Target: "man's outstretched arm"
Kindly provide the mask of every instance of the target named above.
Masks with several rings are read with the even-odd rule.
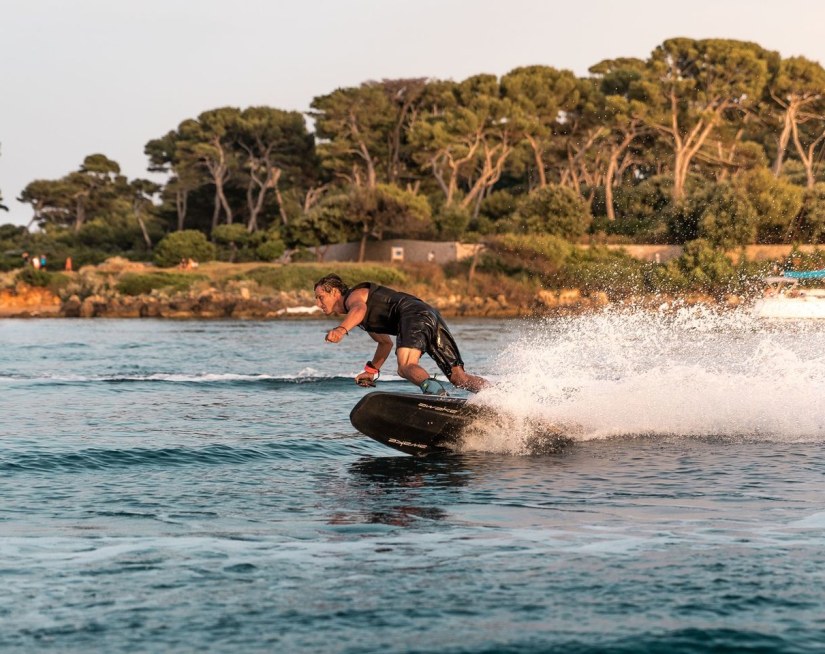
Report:
[[[374,355],[370,362],[365,366],[365,370],[356,376],[356,383],[363,385],[374,385],[374,380],[392,351],[393,342],[389,335],[383,334],[377,334],[370,332],[370,337],[377,342],[376,350]]]
[[[367,306],[365,302],[353,302],[351,307],[344,317],[341,323],[327,333],[325,340],[334,343],[340,342],[351,330],[355,328],[361,323],[365,316],[367,311]]]

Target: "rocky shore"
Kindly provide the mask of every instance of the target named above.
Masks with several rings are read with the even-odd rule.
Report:
[[[251,320],[320,317],[320,313],[313,305],[313,295],[308,292],[281,292],[273,295],[255,296],[243,287],[235,294],[214,289],[193,293],[178,293],[170,295],[159,293],[137,296],[125,296],[117,294],[96,294],[81,298],[74,294],[64,300],[47,289],[19,284],[15,288],[0,290],[0,318],[154,318],[177,319],[244,319]],[[601,308],[610,303],[604,292],[586,296],[576,289],[557,291],[541,290],[529,304],[516,306],[510,304],[504,296],[490,297],[451,295],[434,297],[431,302],[447,317],[515,317],[556,313],[574,313]],[[682,304],[719,304],[706,296],[697,295],[681,299]],[[673,298],[639,298],[630,302],[645,306],[662,305]],[[724,303],[732,307],[740,303],[739,298],[730,297]]]
[[[208,275],[185,290],[156,289],[140,294],[127,294],[118,290],[118,281],[124,273],[143,273],[146,269],[140,264],[117,260],[62,276],[63,284],[57,289],[28,285],[7,275],[4,288],[0,287],[0,318],[38,318],[42,317],[89,318],[237,319],[258,320],[316,317],[322,315],[314,305],[314,297],[310,289],[295,291],[276,291],[242,279],[210,279]],[[600,292],[586,294],[577,289],[527,291],[507,296],[503,293],[487,296],[459,292],[443,288],[424,287],[409,289],[415,294],[424,297],[448,317],[497,317],[502,318],[559,313],[575,313],[602,308],[611,303],[606,293]],[[674,299],[658,297],[652,298],[629,298],[622,302],[657,307]],[[708,296],[696,295],[678,299],[681,304],[718,303]],[[738,305],[742,299],[732,296],[723,300],[726,305]]]
[[[126,296],[118,294],[95,294],[82,298],[74,293],[64,300],[48,289],[29,286],[21,283],[10,289],[0,290],[0,317],[130,318],[213,319],[266,319],[308,317],[319,315],[311,292],[281,292],[271,295],[254,295],[243,287],[234,293],[210,289],[198,292],[177,293],[170,295],[158,293],[136,296]],[[503,296],[494,298],[454,295],[433,298],[432,302],[445,316],[471,316],[512,317],[534,313],[537,309],[565,307],[582,309],[606,304],[606,298],[586,298],[573,291],[551,292],[543,290],[532,306],[511,306]]]

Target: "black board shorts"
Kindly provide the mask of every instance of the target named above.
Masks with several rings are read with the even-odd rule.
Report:
[[[399,331],[396,341],[396,347],[411,348],[427,353],[436,363],[439,369],[450,379],[453,366],[464,366],[460,353],[454,339],[448,329],[446,324],[436,310],[421,302],[410,302],[402,309],[399,324]]]

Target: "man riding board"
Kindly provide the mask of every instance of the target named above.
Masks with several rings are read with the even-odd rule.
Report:
[[[489,384],[484,378],[467,373],[456,344],[445,323],[437,310],[414,296],[369,282],[360,283],[349,289],[338,275],[330,274],[320,279],[314,286],[316,303],[326,315],[345,314],[342,322],[326,334],[325,341],[338,344],[353,328],[362,327],[377,343],[375,355],[356,378],[356,383],[363,386],[373,386],[381,367],[391,353],[393,344],[390,334],[396,336],[397,371],[399,375],[421,388],[424,393],[446,395],[446,390],[418,363],[423,352],[429,354],[454,386],[476,392]]]

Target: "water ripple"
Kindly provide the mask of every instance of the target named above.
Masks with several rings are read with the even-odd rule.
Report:
[[[12,473],[19,472],[75,472],[106,469],[129,468],[144,466],[161,467],[170,467],[200,465],[224,465],[271,459],[298,461],[339,456],[348,449],[356,450],[347,441],[330,439],[303,439],[294,438],[274,443],[269,443],[253,447],[242,447],[235,445],[215,444],[199,447],[129,448],[120,449],[92,448],[58,452],[11,452],[0,455],[0,472]]]

